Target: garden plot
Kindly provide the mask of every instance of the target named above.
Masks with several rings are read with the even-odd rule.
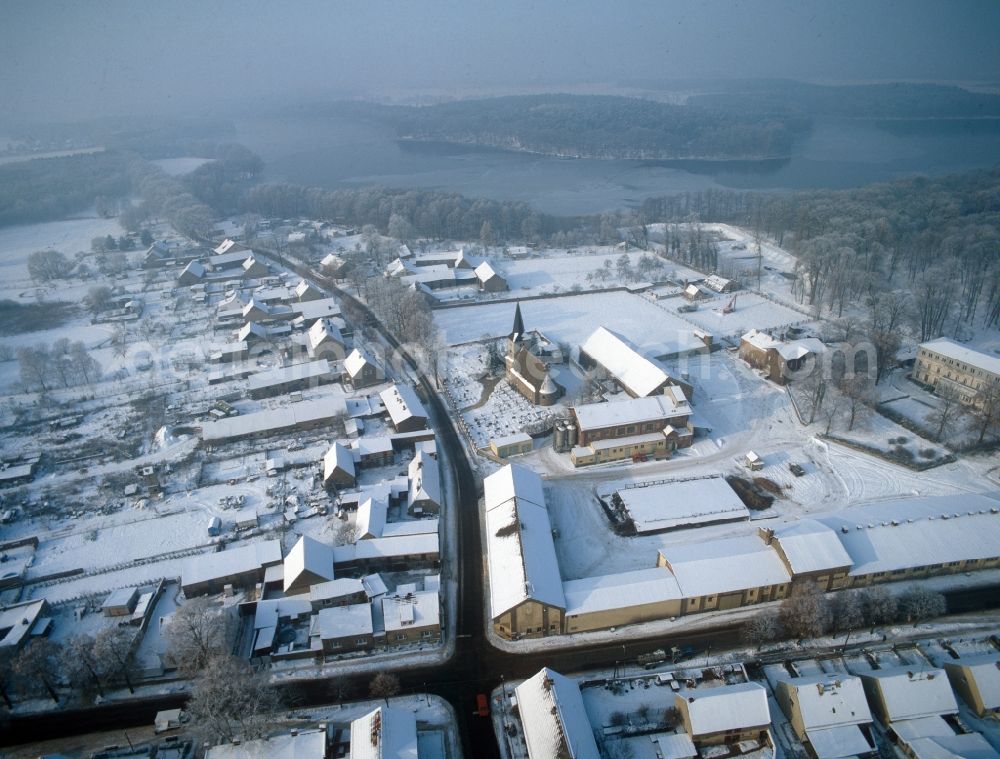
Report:
[[[691,324],[639,296],[626,292],[584,294],[524,301],[521,308],[526,329],[541,331],[551,340],[576,346],[582,343],[602,322],[644,350],[654,355],[663,346],[676,342],[678,333],[688,333],[694,328]],[[485,336],[498,337],[509,334],[513,321],[514,305],[510,303],[496,303],[435,310],[434,319],[448,345],[456,345],[479,340]]]

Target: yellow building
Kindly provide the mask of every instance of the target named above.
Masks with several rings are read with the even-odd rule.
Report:
[[[968,404],[976,403],[976,394],[989,385],[1000,386],[1000,358],[967,348],[945,337],[919,345],[912,376],[915,380],[933,386],[938,393],[946,388],[956,393],[962,402]]]
[[[979,717],[1000,713],[1000,656],[992,654],[978,656],[963,657],[955,661],[944,662],[944,668],[953,689]]]

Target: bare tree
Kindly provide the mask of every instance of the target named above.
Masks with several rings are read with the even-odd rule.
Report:
[[[778,613],[771,611],[765,611],[757,614],[747,620],[742,627],[741,636],[743,640],[759,647],[763,644],[774,641],[781,637],[782,629]]]
[[[113,677],[120,677],[132,695],[135,691],[130,672],[133,665],[135,648],[139,636],[136,628],[122,626],[104,627],[95,638],[94,646],[95,656],[108,663],[108,676]]]
[[[978,433],[977,443],[981,444],[988,433],[993,434],[1000,432],[1000,384],[993,382],[984,382],[972,400],[973,413],[972,411],[973,427]]]
[[[20,367],[20,378],[26,389],[37,388],[44,392],[48,390],[50,386],[48,382],[51,360],[47,346],[41,345],[36,345],[32,347],[19,347],[16,352]]]
[[[100,379],[101,373],[101,367],[98,361],[92,357],[86,348],[83,342],[77,341],[72,344],[70,354],[73,363],[73,367],[78,377],[82,378],[87,385]]]
[[[927,421],[933,426],[935,439],[941,442],[954,431],[960,418],[964,413],[960,395],[952,387],[941,384],[938,389],[939,404],[927,417]]]
[[[873,384],[867,376],[855,375],[851,377],[846,377],[840,384],[840,388],[846,399],[848,411],[848,431],[852,430],[857,420],[870,412],[871,405],[874,401],[874,391]]]
[[[189,675],[199,672],[212,657],[230,653],[235,631],[232,614],[203,596],[189,600],[174,613],[166,630],[166,634],[170,652],[182,673]]]
[[[860,590],[862,608],[865,624],[874,626],[893,622],[897,614],[897,600],[885,587],[875,586]]]
[[[61,654],[60,663],[63,670],[73,686],[74,692],[80,693],[95,689],[99,695],[103,696],[104,692],[102,680],[104,664],[95,651],[95,639],[87,635],[80,634],[72,637],[64,644]]]
[[[398,694],[401,689],[399,678],[393,674],[386,672],[379,672],[371,681],[369,685],[369,692],[372,697],[384,699],[388,706],[388,699]]]
[[[27,688],[29,692],[39,686],[43,687],[53,702],[58,703],[59,699],[54,687],[59,671],[60,647],[48,638],[33,638],[19,653],[13,663],[14,674]]]
[[[827,423],[825,430],[825,434],[829,434],[833,426],[834,421],[840,416],[841,411],[844,407],[845,403],[845,399],[843,395],[839,394],[834,394],[826,403],[822,410],[823,416]]]
[[[828,630],[832,622],[830,606],[818,586],[814,583],[794,588],[791,596],[782,602],[779,612],[779,618],[782,627],[789,635],[799,638],[808,638],[821,636]]]
[[[218,655],[209,658],[194,681],[186,709],[191,730],[203,740],[217,741],[237,739],[250,740],[262,737],[270,727],[273,713],[281,706],[276,690],[263,677],[252,670],[249,663],[228,655]]]
[[[107,285],[98,285],[90,288],[84,297],[83,302],[84,306],[91,314],[95,315],[108,308],[112,299],[112,291]]]
[[[27,262],[28,272],[32,279],[40,282],[67,277],[71,266],[69,260],[60,252],[52,250],[33,251],[28,257]]]
[[[839,630],[852,630],[862,627],[865,623],[863,598],[857,590],[844,590],[832,595],[829,601],[831,608],[833,626]]]
[[[901,619],[907,622],[911,622],[915,625],[923,620],[941,616],[945,613],[947,606],[945,598],[942,594],[921,586],[916,586],[906,591],[899,596],[898,603],[898,612]]]

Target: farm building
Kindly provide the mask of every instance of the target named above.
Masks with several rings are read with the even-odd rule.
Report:
[[[488,261],[484,261],[474,269],[475,275],[478,280],[480,289],[485,292],[500,292],[509,290],[507,281],[498,273]]]
[[[714,274],[706,277],[702,284],[707,288],[717,293],[728,293],[733,292],[739,289],[739,284],[733,280],[729,279]]]
[[[565,602],[541,478],[531,470],[514,465],[507,465],[484,480],[491,619],[496,632],[504,638],[541,637],[561,633]]]
[[[749,520],[750,514],[743,502],[722,477],[658,483],[616,490],[612,495],[610,504],[632,520],[637,533],[644,534],[728,522]]]
[[[236,587],[248,587],[263,581],[265,568],[282,564],[281,545],[279,540],[268,540],[219,552],[203,554],[187,559],[183,565],[181,575],[182,591],[187,598],[221,592],[227,584]]]
[[[589,369],[595,366],[602,368],[633,398],[662,394],[665,388],[672,385],[681,386],[690,401],[694,390],[690,384],[670,377],[659,365],[641,355],[634,345],[618,334],[602,326],[595,330],[580,347],[579,362],[584,369]]]
[[[214,444],[252,437],[273,435],[280,432],[304,430],[330,425],[346,415],[346,404],[343,395],[328,394],[322,397],[293,403],[289,405],[247,414],[238,415],[202,424],[202,440],[207,443]]]
[[[327,360],[321,360],[291,365],[251,374],[248,381],[248,390],[251,398],[258,399],[273,397],[307,389],[332,382],[336,379]]]

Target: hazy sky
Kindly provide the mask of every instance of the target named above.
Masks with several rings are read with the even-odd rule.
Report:
[[[832,81],[911,79],[1000,81],[1000,3],[995,0],[750,0],[738,1],[616,0],[459,0],[280,2],[205,0],[4,0],[0,5],[0,107],[6,115],[25,118],[177,110],[220,115],[227,104],[316,95],[403,93],[410,90],[462,91],[496,87],[557,88],[583,82],[615,83],[623,80],[734,77],[776,77]]]

